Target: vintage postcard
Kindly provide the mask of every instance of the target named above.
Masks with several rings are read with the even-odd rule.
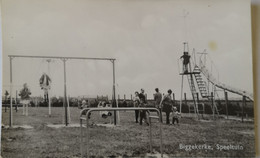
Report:
[[[249,0],[160,0],[81,0],[73,1],[55,0],[51,1],[33,0],[2,0],[2,35],[3,39],[2,70],[2,101],[1,156],[5,158],[26,157],[67,157],[71,158],[84,157],[248,157],[256,157],[255,113],[254,109],[251,28],[251,4]]]

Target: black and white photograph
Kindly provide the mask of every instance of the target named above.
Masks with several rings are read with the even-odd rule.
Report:
[[[256,135],[255,131],[256,115],[254,103],[253,67],[251,21],[251,0],[91,0],[1,0],[2,52],[2,98],[1,119],[1,157],[6,158],[90,158],[129,158],[136,157],[161,158],[184,157],[256,157]]]

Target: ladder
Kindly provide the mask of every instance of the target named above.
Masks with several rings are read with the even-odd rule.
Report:
[[[206,83],[207,82],[203,81],[203,79],[201,75],[199,67],[196,65],[195,64],[194,71],[193,69],[194,74],[198,87],[199,90],[202,97],[203,98],[208,98],[209,96],[209,95]]]
[[[196,81],[197,82],[198,88],[202,97],[202,98],[206,98],[212,103],[214,104],[211,107],[213,113],[215,113],[216,112],[219,117],[219,113],[215,100],[215,96],[213,96],[209,95],[208,88],[206,83],[203,79],[200,72],[201,72],[200,68],[196,65],[195,65],[193,70]],[[214,87],[214,91],[216,91],[215,89]]]
[[[198,118],[199,118],[198,102],[196,95],[197,93],[195,85],[193,78],[192,72],[191,74],[188,74],[187,77],[189,84],[193,99],[194,103],[194,113],[197,114]]]

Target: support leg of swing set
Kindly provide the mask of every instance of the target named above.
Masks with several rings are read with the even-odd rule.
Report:
[[[49,91],[47,91],[48,99],[49,111],[49,117],[51,117],[51,102],[49,96]]]
[[[23,102],[23,115],[25,115],[25,104]]]
[[[13,117],[12,104],[13,106],[12,97],[12,91],[13,87],[12,78],[12,59],[14,58],[10,57],[9,56],[10,62],[10,110],[9,123],[9,127],[12,127],[13,121]]]
[[[26,106],[26,116],[28,116],[28,108],[29,104],[24,105]]]

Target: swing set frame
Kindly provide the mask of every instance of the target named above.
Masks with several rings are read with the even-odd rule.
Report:
[[[12,97],[13,82],[12,67],[12,63],[14,58],[32,58],[51,59],[60,59],[63,61],[64,73],[64,92],[63,105],[65,108],[65,126],[68,126],[69,123],[68,118],[68,110],[67,95],[66,74],[66,61],[70,59],[71,60],[97,60],[110,61],[112,62],[113,72],[113,82],[112,101],[112,106],[115,107],[116,107],[115,88],[115,60],[117,59],[111,58],[98,58],[80,57],[71,57],[53,56],[36,56],[18,55],[8,55],[10,63],[10,98],[13,98]],[[13,113],[12,109],[13,105],[12,99],[11,99],[10,104],[9,124],[9,128],[13,126]],[[116,112],[114,115],[114,123],[116,126]]]

